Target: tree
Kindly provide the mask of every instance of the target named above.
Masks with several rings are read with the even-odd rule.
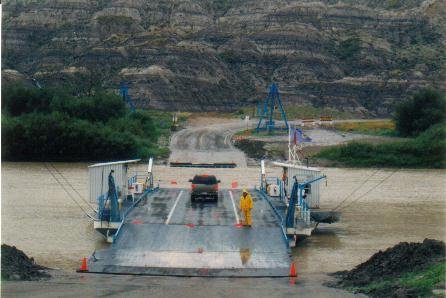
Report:
[[[446,121],[446,97],[438,91],[431,89],[423,89],[417,93],[411,98],[397,105],[394,118],[397,132],[402,136],[415,136],[436,124],[441,123]]]

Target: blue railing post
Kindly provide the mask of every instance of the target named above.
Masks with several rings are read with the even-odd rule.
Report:
[[[286,228],[293,228],[295,225],[294,220],[296,204],[300,207],[300,214],[301,220],[307,224],[311,223],[311,211],[303,197],[303,192],[306,185],[310,184],[322,179],[326,178],[326,176],[322,176],[300,183],[297,180],[295,176],[294,178],[295,180],[289,202],[286,219]]]
[[[120,225],[118,229],[115,233],[112,238],[113,240],[113,242],[115,242],[124,223],[128,214],[133,210],[136,205],[138,205],[141,200],[146,199],[149,193],[152,192],[153,192],[159,189],[159,187],[155,187],[157,188],[152,188],[145,191],[137,201],[133,203],[131,207],[128,208],[124,214]]]
[[[102,220],[103,213],[105,205],[105,195],[103,194],[97,198],[98,208],[98,219],[101,220]]]
[[[294,227],[294,223],[295,209],[296,204],[298,200],[298,194],[297,196],[298,188],[298,184],[296,181],[293,186],[292,193],[290,199],[286,217],[286,227],[289,228],[290,228]]]

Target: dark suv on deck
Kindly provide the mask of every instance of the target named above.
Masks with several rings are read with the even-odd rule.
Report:
[[[188,181],[192,183],[191,186],[191,201],[194,202],[197,198],[208,199],[212,199],[216,201],[218,200],[218,183],[220,183],[220,179],[218,181],[214,175],[195,175],[194,178]]]

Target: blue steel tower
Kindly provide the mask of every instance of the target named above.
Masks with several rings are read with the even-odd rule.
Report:
[[[129,107],[133,113],[135,110],[135,106],[129,94],[128,93],[128,86],[123,82],[121,82],[120,87],[120,94],[125,102],[129,105]]]
[[[279,93],[277,85],[273,83],[270,88],[269,93],[267,97],[263,103],[263,107],[260,107],[259,116],[259,121],[256,130],[258,132],[261,130],[267,130],[269,133],[276,129],[275,122],[273,117],[274,113],[274,110],[278,107],[281,113],[282,120],[283,120],[285,125],[284,129],[288,130],[289,128],[286,116]]]

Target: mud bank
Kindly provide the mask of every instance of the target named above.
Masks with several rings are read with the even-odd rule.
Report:
[[[1,276],[2,280],[38,280],[42,278],[48,278],[51,276],[44,270],[48,268],[35,264],[35,263],[33,258],[29,258],[24,252],[18,249],[14,246],[10,246],[2,243],[1,248]]]
[[[443,241],[429,239],[425,239],[422,243],[414,243],[402,242],[392,247],[374,254],[370,259],[349,271],[340,271],[332,274],[340,279],[332,286],[349,289],[376,297],[415,297],[427,295],[431,293],[431,289],[426,286],[419,287],[414,284],[411,286],[408,281],[413,273],[415,278],[420,280],[424,278],[428,275],[431,275],[425,283],[444,284],[444,269],[435,269],[445,265],[445,257],[446,247]],[[420,277],[414,275],[419,272]]]

